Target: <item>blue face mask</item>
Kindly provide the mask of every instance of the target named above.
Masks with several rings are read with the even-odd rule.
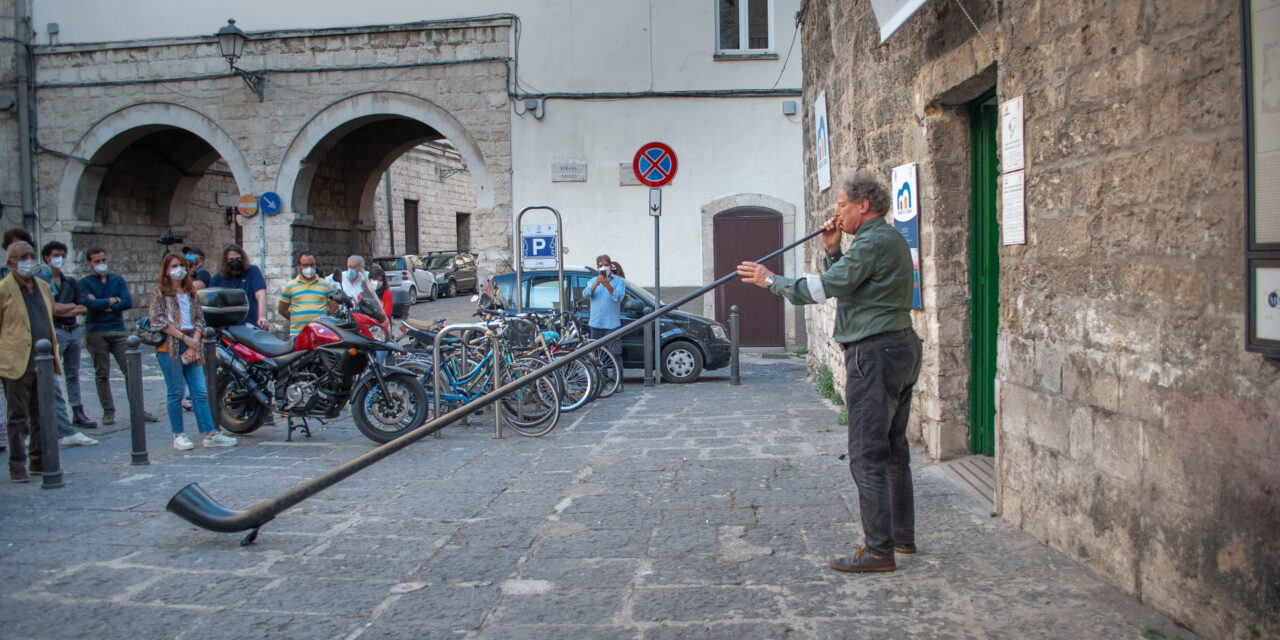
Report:
[[[359,275],[359,271],[355,269],[349,269],[346,273],[347,279],[351,281],[356,281]]]

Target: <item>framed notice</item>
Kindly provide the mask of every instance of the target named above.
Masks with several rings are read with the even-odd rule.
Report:
[[[1023,97],[1019,96],[1000,105],[1000,124],[1001,172],[1010,172],[1024,169],[1024,130]]]
[[[894,228],[902,234],[910,249],[914,269],[913,290],[913,309],[922,310],[921,294],[919,224],[919,194],[917,182],[917,164],[912,163],[893,168],[892,173],[893,200],[892,215]]]
[[[1246,349],[1262,353],[1280,367],[1280,260],[1280,0],[1241,0],[1243,78],[1245,127],[1246,241],[1247,290],[1246,313]]]
[[[1025,175],[1023,170],[1004,174],[1001,178],[1001,224],[1002,244],[1007,245],[1026,244],[1025,208],[1024,203],[1024,179]]]
[[[831,186],[830,162],[829,153],[829,127],[824,91],[819,94],[814,104],[815,154],[817,175],[819,190],[824,191]]]

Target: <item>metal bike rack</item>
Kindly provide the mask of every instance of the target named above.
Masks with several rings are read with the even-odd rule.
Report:
[[[554,214],[556,221],[556,256],[560,305],[559,311],[568,311],[566,306],[563,255],[563,230],[562,217],[556,209],[548,205],[530,205],[521,210],[517,217],[517,221],[515,229],[515,281],[513,285],[513,293],[516,313],[521,313],[523,260],[522,256],[523,248],[523,241],[522,220],[524,215],[531,210],[547,210]]]
[[[432,369],[433,401],[434,417],[438,419],[441,415],[440,397],[442,393],[440,371],[442,365],[441,348],[442,338],[451,333],[462,332],[463,348],[463,361],[465,366],[466,358],[467,335],[473,331],[491,335],[491,345],[493,360],[494,389],[498,387],[501,381],[500,370],[500,358],[496,348],[498,343],[487,325],[476,323],[458,323],[443,327],[436,335],[433,341],[433,364]],[[494,409],[495,421],[495,438],[502,438],[501,431],[501,417],[496,404]],[[435,437],[443,437],[440,431],[435,431]]]

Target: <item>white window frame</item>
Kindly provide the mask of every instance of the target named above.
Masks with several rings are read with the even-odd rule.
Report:
[[[768,43],[766,48],[760,49],[749,49],[749,10],[750,0],[739,0],[738,9],[738,48],[732,49],[723,49],[719,46],[721,41],[720,32],[720,0],[712,0],[715,4],[715,49],[716,55],[732,56],[771,55],[777,55],[774,51],[775,34],[774,13],[774,0],[766,0],[767,8]]]

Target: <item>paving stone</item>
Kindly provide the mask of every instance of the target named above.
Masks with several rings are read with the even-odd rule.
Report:
[[[633,619],[646,621],[693,620],[699,621],[748,618],[765,620],[776,617],[780,612],[780,599],[778,594],[763,588],[749,588],[714,586],[710,587],[683,587],[641,588],[636,590],[632,613]]]

